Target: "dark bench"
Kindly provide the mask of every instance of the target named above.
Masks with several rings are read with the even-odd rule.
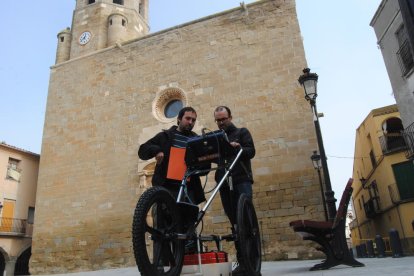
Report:
[[[321,251],[326,255],[326,259],[321,263],[315,265],[309,270],[324,270],[342,264],[354,267],[360,267],[365,265],[355,260],[348,249],[345,234],[345,226],[347,211],[353,189],[352,187],[353,179],[350,178],[343,193],[337,213],[333,222],[327,221],[298,220],[290,222],[290,225],[296,233],[298,233],[305,240],[310,240],[317,243],[322,247],[316,248]]]

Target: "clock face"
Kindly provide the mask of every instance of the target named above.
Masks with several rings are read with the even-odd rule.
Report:
[[[79,42],[81,45],[85,45],[86,44],[90,41],[91,37],[91,33],[88,31],[86,31],[82,33],[79,38]]]

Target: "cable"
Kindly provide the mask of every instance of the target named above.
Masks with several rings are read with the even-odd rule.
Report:
[[[327,155],[327,157],[335,158],[350,159],[359,159],[370,158],[369,156],[361,157],[349,157],[341,156]],[[374,156],[377,158],[383,157],[385,155],[380,155],[378,156]]]

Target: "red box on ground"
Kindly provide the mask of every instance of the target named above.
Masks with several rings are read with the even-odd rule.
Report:
[[[223,263],[228,261],[228,257],[226,252],[216,252],[212,251],[214,252],[208,252],[197,254],[189,254],[184,256],[184,265],[195,265],[199,264],[199,254],[201,258],[201,264],[202,264]]]

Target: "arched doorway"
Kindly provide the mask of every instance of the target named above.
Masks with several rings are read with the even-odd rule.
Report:
[[[18,258],[15,265],[15,271],[14,275],[30,275],[29,270],[29,260],[31,256],[31,247],[30,247],[24,251]]]

